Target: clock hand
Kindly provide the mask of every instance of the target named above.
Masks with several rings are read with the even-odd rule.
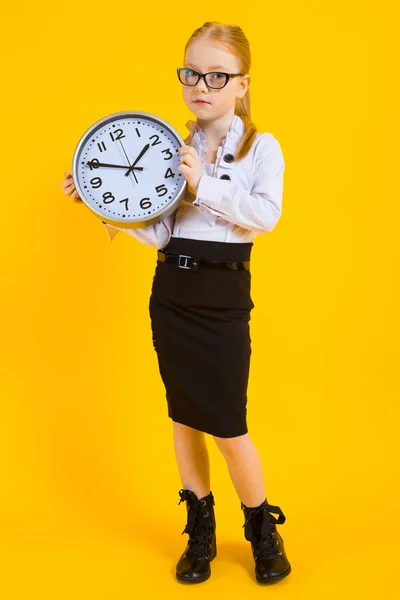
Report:
[[[89,161],[86,164],[94,168],[101,167],[108,167],[121,168],[126,169],[126,165],[118,165],[105,163]],[[137,170],[143,170],[143,167],[134,167],[136,171]]]
[[[150,144],[146,144],[134,162],[130,167],[128,171],[125,174],[125,176],[128,176],[130,172],[130,171],[134,169],[136,164],[137,164],[144,154],[146,153],[150,146]]]
[[[120,139],[121,146],[128,162],[129,166],[128,175],[130,171],[131,173],[131,167],[129,159],[122,143]],[[138,184],[138,179],[137,181],[136,175],[132,169],[132,174],[134,177],[137,184]]]

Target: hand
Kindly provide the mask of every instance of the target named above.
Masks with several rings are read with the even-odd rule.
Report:
[[[64,180],[61,184],[61,186],[65,188],[64,193],[64,194],[71,195],[71,197],[73,201],[82,203],[83,202],[78,193],[76,190],[72,177],[72,174],[71,176],[67,170],[64,174],[65,179]]]
[[[119,165],[104,163],[98,162],[97,160],[95,161],[91,160],[93,161],[88,161],[86,164],[94,168],[101,167],[110,167],[126,169],[128,167],[125,165]],[[135,170],[139,170],[143,171],[143,167],[134,167]]]
[[[203,169],[200,157],[195,148],[187,145],[184,145],[178,149],[181,154],[181,164],[178,169],[183,173],[186,179],[189,192],[196,196],[200,180],[203,174]]]

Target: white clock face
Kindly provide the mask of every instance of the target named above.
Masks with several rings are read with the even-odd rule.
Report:
[[[144,226],[161,215],[165,216],[176,209],[184,193],[186,181],[183,175],[178,169],[181,163],[179,149],[184,143],[173,127],[158,117],[147,113],[126,111],[122,113],[116,113],[97,122],[82,137],[75,151],[73,162],[73,171],[74,181],[80,196],[90,208],[108,222],[128,227]]]

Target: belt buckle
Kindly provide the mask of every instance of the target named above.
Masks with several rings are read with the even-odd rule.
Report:
[[[179,254],[178,261],[178,265],[176,265],[180,268],[190,269],[194,270],[194,269],[198,268],[197,265],[198,264],[195,260],[193,267],[187,266],[187,260],[185,260],[185,264],[183,264],[181,263],[181,259],[188,259],[192,258],[191,256],[187,255],[183,255]]]

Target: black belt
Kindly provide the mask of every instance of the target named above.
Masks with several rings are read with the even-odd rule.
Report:
[[[180,268],[197,270],[201,267],[216,269],[231,270],[250,270],[250,261],[236,261],[232,262],[220,261],[215,261],[192,257],[187,255],[177,254],[171,254],[158,249],[158,261],[174,264]]]

